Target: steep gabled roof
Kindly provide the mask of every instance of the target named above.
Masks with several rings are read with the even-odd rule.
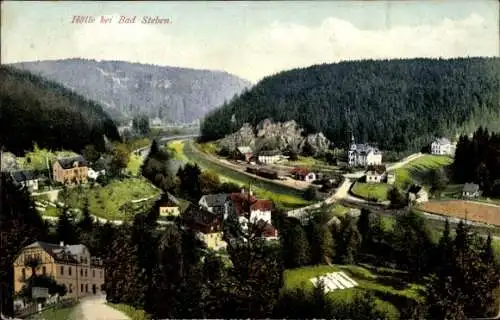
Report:
[[[45,251],[54,258],[54,260],[61,262],[70,263],[77,263],[78,261],[73,252],[79,252],[80,247],[86,247],[82,245],[67,246],[63,247],[58,244],[54,244],[40,241],[37,241],[25,247],[24,249],[35,248],[39,247]]]
[[[32,170],[26,170],[22,171],[11,171],[11,176],[14,181],[14,182],[18,183],[39,179],[39,175],[36,171]]]
[[[447,145],[451,144],[450,140],[446,138],[442,137],[444,138],[437,138],[434,142],[441,145]]]
[[[200,231],[208,227],[209,228],[213,227],[214,231],[219,230],[221,226],[222,217],[218,214],[214,213],[204,209],[200,206],[190,204],[186,211],[182,215],[182,223],[198,231]]]
[[[203,195],[199,202],[201,205],[201,200],[205,198],[205,201],[209,207],[223,206],[227,199],[228,199],[229,195],[225,193],[220,193],[222,194],[213,194]]]
[[[86,160],[85,160],[83,156],[80,155],[78,156],[66,158],[61,158],[57,159],[57,161],[63,169],[68,169],[73,168],[75,163],[76,163],[77,167],[85,167],[88,165]]]
[[[259,156],[275,156],[282,155],[281,151],[277,150],[264,150],[266,151],[261,151],[259,154]]]
[[[273,207],[273,203],[269,200],[257,200],[257,201],[252,204],[251,203],[250,210],[253,211],[258,211],[256,210],[265,211],[271,211]]]

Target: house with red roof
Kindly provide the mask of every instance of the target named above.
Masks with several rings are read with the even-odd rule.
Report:
[[[310,172],[307,168],[301,168],[297,167],[293,169],[292,168],[291,173],[295,179],[304,181],[309,182],[316,180],[316,175],[314,172]]]
[[[232,215],[236,215],[243,230],[247,231],[250,224],[269,225],[270,227],[263,228],[262,238],[277,238],[277,230],[272,225],[271,213],[273,208],[273,203],[269,200],[257,199],[251,192],[246,192],[243,190],[239,193],[233,193],[229,195],[227,202],[227,211],[225,216]]]

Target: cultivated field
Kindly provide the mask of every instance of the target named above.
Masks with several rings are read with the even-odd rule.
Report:
[[[496,206],[461,200],[448,200],[444,201],[433,201],[425,203],[419,206],[418,209],[426,212],[463,219],[466,218],[473,221],[486,223],[500,226],[500,206]]]

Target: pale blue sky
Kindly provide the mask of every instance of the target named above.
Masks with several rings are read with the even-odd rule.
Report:
[[[67,2],[2,2],[2,63],[80,57],[88,58],[123,60],[166,65],[223,70],[255,82],[263,77],[286,69],[342,60],[373,58],[483,56],[499,56],[499,4],[496,0],[430,1],[370,1],[244,2],[236,1],[214,2]],[[89,15],[97,18],[101,15],[120,15],[137,16],[138,22],[132,25],[118,25],[115,20],[110,26],[97,23],[86,25],[71,24],[72,15]],[[144,16],[156,16],[172,19],[172,25],[142,25],[139,20]]]

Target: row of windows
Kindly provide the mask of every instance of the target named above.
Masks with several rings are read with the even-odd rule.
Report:
[[[83,277],[83,276],[87,277],[88,275],[88,269],[85,269],[81,268],[80,271],[80,276]],[[64,275],[65,268],[63,267],[65,266],[60,266],[60,275]],[[71,276],[72,274],[72,267],[68,267],[68,275]],[[92,270],[92,277],[95,278],[96,276],[95,270]],[[102,278],[103,278],[103,272],[101,269],[99,277]]]
[[[88,284],[80,284],[80,292],[83,293],[83,292],[87,293],[89,292],[89,288]],[[71,283],[67,284],[69,285],[63,284],[66,289],[67,292],[71,294],[72,292],[73,294],[73,284]],[[93,288],[94,294],[97,290],[97,287],[94,283],[94,285],[92,285],[92,290]]]

